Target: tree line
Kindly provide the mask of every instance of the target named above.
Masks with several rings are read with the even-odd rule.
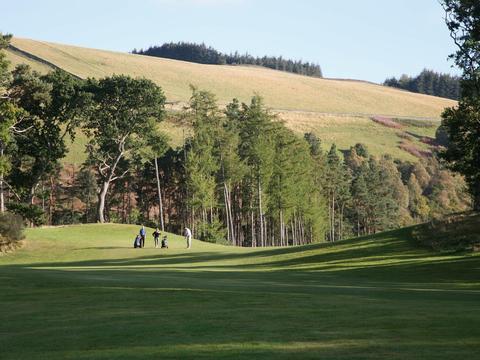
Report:
[[[44,76],[21,64],[9,72],[4,55],[0,51],[1,87],[0,112],[2,118],[0,136],[0,209],[20,215],[32,225],[89,222],[141,223],[176,232],[186,225],[193,229],[195,237],[208,241],[243,246],[295,245],[321,241],[335,241],[348,237],[369,234],[427,220],[443,214],[468,209],[469,201],[462,178],[454,175],[433,158],[414,163],[403,162],[387,156],[371,156],[364,145],[358,144],[346,151],[339,151],[334,144],[325,153],[320,139],[311,133],[299,138],[267,109],[260,96],[254,96],[248,104],[234,99],[224,108],[219,107],[214,94],[194,88],[188,106],[179,114],[165,114],[165,97],[160,87],[148,80],[115,75],[100,79],[79,80],[58,69]],[[166,136],[159,131],[158,124],[167,116],[175,116],[193,130],[178,149],[170,147]],[[80,169],[65,167],[61,162],[68,150],[67,139],[73,140],[80,130],[89,138],[84,150],[88,157]],[[2,36],[2,46],[7,47],[9,36]]]
[[[408,91],[442,97],[457,100],[460,98],[460,77],[448,74],[440,73],[430,70],[424,69],[419,75],[412,77],[404,74],[398,79],[394,77],[386,79],[382,85],[403,89]]]
[[[284,71],[309,76],[318,77],[322,77],[322,71],[320,65],[298,60],[284,59],[283,57],[267,56],[259,57],[255,57],[247,53],[243,54],[236,52],[228,54],[224,54],[209,46],[207,47],[204,43],[200,44],[181,42],[176,43],[172,42],[157,46],[152,46],[144,50],[140,50],[134,49],[131,53],[136,54],[167,58],[205,64],[226,65],[250,65],[261,66],[276,70]]]

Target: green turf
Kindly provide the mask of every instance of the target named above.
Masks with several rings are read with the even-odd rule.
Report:
[[[410,228],[333,245],[317,245],[285,249],[242,249],[194,242],[192,250],[184,249],[183,238],[170,236],[170,250],[153,249],[150,237],[146,249],[132,249],[131,244],[137,227],[122,225],[88,225],[28,230],[25,248],[0,258],[0,359],[7,359],[366,359],[472,359],[478,356],[480,329],[480,256],[473,254],[440,254],[417,248],[410,241]]]

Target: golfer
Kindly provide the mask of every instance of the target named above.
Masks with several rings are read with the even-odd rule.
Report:
[[[141,237],[141,248],[144,248],[145,244],[146,231],[144,225],[142,225],[142,226],[139,233]]]
[[[154,239],[154,246],[156,249],[159,245],[159,238],[161,234],[159,228],[157,227],[153,233],[152,234],[152,235]]]
[[[190,229],[187,227],[185,227],[184,234],[185,238],[187,242],[187,249],[190,249],[191,247],[192,234]]]

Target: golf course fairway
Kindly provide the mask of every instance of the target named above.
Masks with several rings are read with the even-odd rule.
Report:
[[[193,249],[187,250],[182,236],[169,235],[170,249],[155,249],[149,228],[145,249],[133,249],[133,239],[140,227],[128,225],[94,224],[48,228],[27,229],[24,247],[0,257],[0,359],[281,359],[475,359],[480,353],[480,254],[435,253],[418,247],[412,242],[409,228],[334,244],[323,244],[286,248],[236,248],[193,241]]]

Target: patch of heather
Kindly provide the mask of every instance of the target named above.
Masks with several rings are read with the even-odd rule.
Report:
[[[425,144],[432,146],[436,146],[437,145],[435,139],[431,137],[425,136],[424,136],[420,138],[420,141]]]
[[[371,120],[381,125],[391,128],[400,129],[404,127],[400,124],[396,122],[391,118],[383,116],[375,116],[371,117]]]
[[[401,138],[406,140],[411,141],[413,140],[413,137],[407,133],[403,131],[399,132],[397,132],[397,136]]]
[[[397,146],[401,149],[405,151],[418,158],[427,158],[432,156],[432,152],[429,150],[424,150],[420,149],[413,144],[405,141],[403,141]]]

